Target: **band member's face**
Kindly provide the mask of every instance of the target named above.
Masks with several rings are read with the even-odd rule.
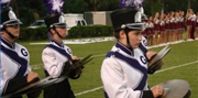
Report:
[[[18,24],[8,24],[10,25],[6,25],[6,30],[11,33],[14,37],[19,38],[20,32],[20,25]]]
[[[141,37],[142,39],[141,35],[142,37],[141,32],[142,31],[131,31],[128,33],[130,44],[130,45],[132,48],[136,48],[140,46],[139,45],[141,42]]]
[[[59,31],[60,36],[63,38],[64,38],[68,35],[68,31],[67,30],[65,26],[65,28],[61,27],[57,27],[56,29],[58,33]]]

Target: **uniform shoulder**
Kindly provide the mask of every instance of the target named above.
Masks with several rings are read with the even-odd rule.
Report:
[[[110,56],[112,57],[107,57],[103,60],[101,68],[103,72],[104,71],[108,69],[115,70],[120,70],[121,66],[120,64],[120,60],[114,56]]]
[[[15,43],[15,47],[22,48],[26,50],[28,50],[26,47],[18,43]]]
[[[17,52],[21,52],[22,55],[26,57],[29,57],[29,53],[30,54],[27,48],[24,46],[18,43],[15,43],[15,49]]]
[[[73,54],[72,50],[69,46],[65,45],[64,44],[64,48],[68,54],[72,55]]]
[[[53,50],[48,46],[50,45],[47,45],[43,48],[42,53],[47,52],[52,52]]]

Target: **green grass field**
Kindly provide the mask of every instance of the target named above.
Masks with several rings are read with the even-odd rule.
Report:
[[[198,98],[198,67],[198,41],[195,41],[191,42],[186,42],[178,44],[172,45],[171,44],[172,49],[170,53],[168,54],[164,60],[165,65],[163,66],[162,71],[150,76],[149,77],[149,82],[150,86],[154,85],[167,80],[174,79],[183,79],[187,80],[190,84],[192,88],[192,97],[190,98]],[[77,96],[77,98],[104,98],[103,95],[103,91],[100,87],[102,86],[100,78],[100,69],[102,61],[104,58],[105,53],[110,50],[114,42],[104,42],[100,43],[89,44],[79,45],[67,45],[72,48],[73,52],[73,54],[81,57],[85,56],[89,54],[93,54],[95,56],[93,60],[88,64],[86,65],[82,75],[80,79],[76,80],[70,80],[72,87],[72,88],[76,94],[80,94],[79,93],[87,90],[91,90],[96,88],[99,87],[98,90],[94,90],[90,92],[83,94]],[[41,54],[42,50],[44,47],[44,45],[31,45],[30,46],[28,42],[22,44],[24,45],[28,48],[31,55],[31,64],[34,70],[34,71],[38,72],[41,77],[44,77],[43,71],[42,67],[43,67],[41,59]],[[156,48],[152,50],[158,51],[161,48]],[[173,68],[171,69],[166,69],[168,68]],[[39,97],[42,98],[42,95]]]

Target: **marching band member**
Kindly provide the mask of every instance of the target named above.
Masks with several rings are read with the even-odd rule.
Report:
[[[11,8],[4,8],[1,10],[1,14],[2,18],[1,20],[0,43],[0,88],[0,97],[3,96],[7,96],[5,95],[11,94],[20,89],[21,89],[31,83],[35,82],[39,80],[38,74],[34,72],[31,70],[30,61],[29,59],[30,55],[28,51],[25,47],[20,44],[16,43],[16,40],[19,38],[20,34],[20,24],[22,24],[22,22],[17,18],[15,14]],[[34,92],[27,94],[29,98],[36,98],[39,96],[40,92]],[[10,98],[22,98],[22,95],[15,95],[17,96],[13,96]]]

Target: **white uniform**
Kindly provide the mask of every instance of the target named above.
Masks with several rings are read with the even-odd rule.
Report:
[[[31,70],[29,63],[29,53],[27,49],[23,46],[19,44],[15,43],[12,46],[2,39],[1,38],[0,44],[1,42],[0,51],[0,95],[4,92],[6,91],[8,84],[10,80],[15,78],[18,77],[23,77],[27,75]],[[17,82],[16,80],[16,84],[17,86]]]
[[[50,46],[51,46],[53,47],[48,47],[48,46],[43,50],[42,55],[42,59],[44,64],[44,68],[48,73],[51,76],[55,77],[59,77],[61,75],[63,67],[64,67],[64,63],[71,60],[71,55],[72,57],[71,49],[67,46],[63,46],[65,45],[60,46],[54,42],[50,42]],[[58,51],[60,50],[62,49],[62,51]],[[65,52],[67,53],[64,53]]]
[[[141,44],[139,48],[134,49],[133,52],[124,46],[120,43],[117,43],[107,55],[102,64],[101,71],[101,77],[104,88],[104,89],[106,96],[104,97],[109,98],[142,98],[144,92],[142,91],[144,90],[148,90],[147,81],[147,60],[145,56],[145,54],[147,51],[147,49]]]
[[[65,63],[68,62],[71,64],[72,64],[72,62],[71,55],[72,57],[71,49],[69,47],[62,45],[60,45],[55,42],[50,42],[50,44],[46,46],[42,53],[42,58],[44,65],[45,73],[46,77],[48,76],[57,77],[61,76],[61,75],[66,72],[64,71],[63,70],[65,66]],[[75,98],[73,91],[71,89],[70,84],[67,78],[63,81],[58,83],[51,86],[45,88],[44,91],[44,98],[66,98],[64,97],[71,98]]]
[[[188,18],[188,19],[192,21],[196,21],[196,15],[194,14],[192,15]]]

